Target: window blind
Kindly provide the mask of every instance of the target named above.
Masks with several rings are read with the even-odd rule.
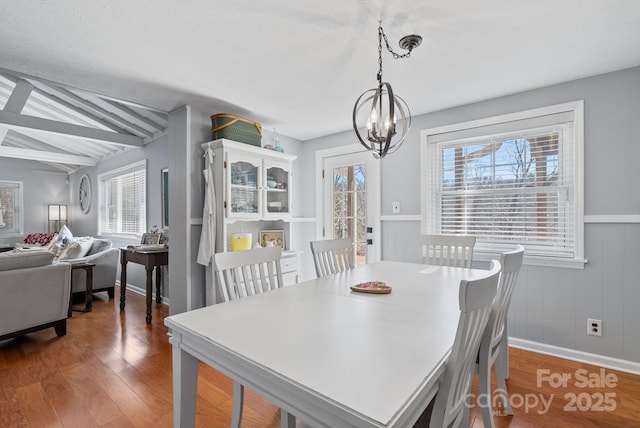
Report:
[[[581,218],[577,217],[577,177],[575,144],[576,134],[573,111],[476,126],[427,135],[427,170],[425,188],[427,193],[426,232],[432,233],[476,235],[476,251],[500,252],[517,244],[525,245],[527,255],[571,259],[581,258]]]
[[[146,232],[146,170],[145,165],[136,164],[101,176],[100,181],[102,194],[100,211],[101,217],[100,222],[102,234],[137,235]]]

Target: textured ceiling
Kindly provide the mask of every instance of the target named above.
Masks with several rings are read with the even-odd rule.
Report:
[[[119,0],[106,2],[61,0],[22,1],[0,0],[2,15],[0,26],[0,68],[167,111],[186,103],[204,107],[214,113],[227,112],[247,116],[292,137],[303,140],[348,130],[353,103],[360,93],[374,86],[377,67],[377,26],[380,19],[394,49],[402,35],[417,33],[425,39],[409,59],[395,60],[384,51],[384,77],[408,103],[414,115],[579,78],[640,65],[640,0],[459,0],[395,0],[252,1],[189,0],[179,1]]]

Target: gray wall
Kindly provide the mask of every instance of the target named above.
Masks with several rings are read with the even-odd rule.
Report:
[[[70,204],[69,186],[67,179],[67,174],[58,170],[50,169],[40,162],[0,157],[0,180],[19,181],[23,183],[23,216],[24,236],[0,236],[0,243],[13,244],[21,241],[28,233],[48,232],[48,204],[59,203]],[[69,223],[73,225],[75,218],[72,214]]]
[[[614,215],[638,216],[640,212],[640,195],[637,189],[640,153],[638,113],[640,109],[640,67],[630,69],[543,88],[414,117],[410,133],[403,146],[397,152],[382,160],[382,215],[390,215],[392,201],[401,201],[402,214],[420,215],[420,130],[577,100],[585,100],[585,216]],[[585,224],[585,255],[589,262],[583,270],[523,266],[510,311],[510,335],[521,339],[640,363],[640,311],[636,310],[640,302],[640,225],[633,218],[627,222],[606,224],[595,222]],[[384,221],[382,235],[382,258],[388,260],[417,261],[419,256],[416,237],[420,232],[420,221]],[[305,142],[302,166],[305,175],[302,179],[306,188],[313,188],[316,179],[315,158],[316,150],[355,142],[350,131]],[[585,334],[587,317],[603,320],[603,336],[599,338]],[[305,215],[315,216],[315,194],[307,192],[301,197]]]
[[[147,176],[147,231],[156,224],[160,229],[161,223],[161,170],[168,166],[168,137],[164,135],[152,141],[141,148],[128,151],[120,155],[109,158],[100,162],[97,166],[84,168],[70,175],[70,209],[72,218],[70,229],[74,236],[98,236],[98,175],[142,160],[146,160]],[[85,173],[89,176],[92,186],[92,200],[90,209],[87,214],[82,214],[79,208],[78,199],[78,187],[80,179]],[[135,264],[129,264],[127,270],[127,283],[141,290],[145,290],[146,273],[143,266]],[[131,239],[116,239],[109,237],[117,248],[133,244],[139,244],[139,240]],[[161,295],[170,299],[171,289],[164,282]],[[120,265],[118,264],[117,280],[120,278]]]

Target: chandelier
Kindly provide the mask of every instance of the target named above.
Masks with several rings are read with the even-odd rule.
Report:
[[[387,50],[392,54],[394,59],[405,58],[409,57],[412,50],[421,44],[422,38],[417,35],[409,35],[402,38],[399,43],[399,47],[409,51],[401,55],[391,49],[387,37],[380,23],[378,30],[378,56],[379,70],[377,74],[378,87],[365,91],[356,101],[353,111],[353,128],[358,140],[367,150],[372,152],[375,158],[381,159],[386,155],[392,153],[398,149],[407,136],[411,122],[411,117],[409,109],[405,101],[399,96],[394,94],[390,83],[382,81],[382,40],[384,40]],[[361,129],[363,133],[366,128],[366,135],[362,135]]]

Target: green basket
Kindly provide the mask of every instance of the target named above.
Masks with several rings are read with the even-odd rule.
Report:
[[[222,113],[224,114],[216,114],[211,116],[212,124],[212,132],[214,141],[223,138],[248,144],[261,147],[261,124],[235,115]]]

